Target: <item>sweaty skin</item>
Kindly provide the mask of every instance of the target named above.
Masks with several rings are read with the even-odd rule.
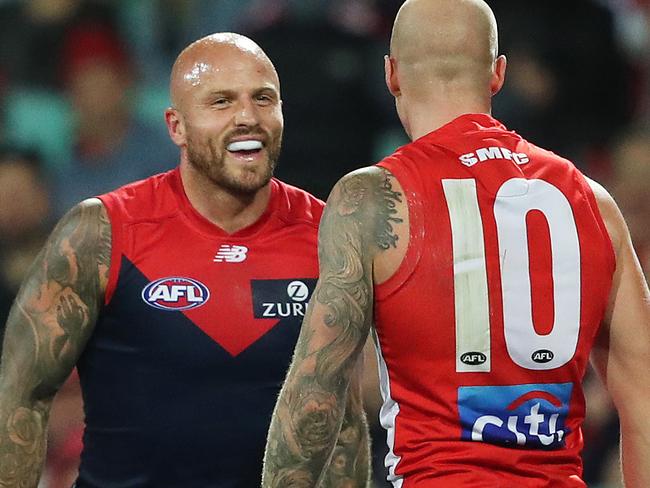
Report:
[[[291,486],[309,487],[328,486],[323,468],[332,457],[336,435],[343,422],[343,405],[373,319],[373,285],[387,280],[400,265],[408,246],[408,210],[400,183],[387,171],[376,166],[358,170],[342,178],[332,190],[321,224],[319,235],[320,278],[306,314],[293,361],[277,403],[268,437],[263,478],[264,488]],[[503,87],[507,59],[497,55],[497,25],[489,6],[483,0],[407,0],[398,12],[393,31],[390,56],[385,57],[386,83],[396,102],[396,109],[407,134],[414,140],[467,113],[491,113],[491,98]],[[650,377],[647,373],[647,363],[650,356],[650,294],[633,249],[625,222],[614,201],[602,187],[591,182],[606,225],[614,243],[617,265],[609,307],[592,359],[612,395],[621,419],[623,473],[628,487],[637,488],[650,487],[650,424],[645,413],[650,411]],[[314,439],[311,434],[315,429],[323,434]]]
[[[259,46],[250,39],[234,33],[217,33],[196,41],[183,50],[173,65],[170,83],[170,95],[173,107],[181,109],[186,109],[185,103],[191,103],[191,95],[195,92],[194,88],[200,85],[203,79],[209,77],[211,73],[230,68],[228,66],[221,66],[224,53],[228,51],[238,54],[241,59],[249,56],[256,59],[259,63],[259,71],[268,71],[270,81],[279,90],[279,80],[276,70],[269,58]],[[208,59],[217,59],[214,64],[204,61]]]
[[[35,488],[39,483],[46,450],[47,424],[53,397],[73,369],[92,333],[103,305],[111,258],[111,227],[105,207],[99,199],[89,199],[77,205],[60,221],[25,279],[6,324],[0,367],[0,488]],[[281,143],[283,124],[278,76],[270,60],[252,40],[236,34],[226,33],[212,35],[193,43],[180,54],[173,68],[170,88],[173,105],[165,114],[171,138],[180,148],[180,168],[183,185],[192,205],[205,217],[230,233],[254,223],[267,208],[270,192],[269,182]],[[347,400],[345,429],[341,433],[336,456],[328,476],[334,486],[345,486],[345,480],[354,479],[366,484],[369,471],[369,447],[367,427],[362,412],[360,392],[357,387]],[[238,157],[225,150],[231,140],[253,138],[263,143],[263,148],[256,157]]]
[[[257,220],[266,209],[270,195],[269,183],[280,152],[283,129],[282,105],[278,75],[272,63],[258,45],[246,37],[232,33],[218,33],[203,38],[191,44],[181,52],[173,66],[170,81],[170,97],[173,105],[165,113],[170,136],[181,152],[180,168],[184,187],[190,201],[199,213],[229,233],[250,225]],[[263,148],[257,155],[248,159],[238,158],[227,151],[228,143],[241,138],[253,138],[262,142]]]

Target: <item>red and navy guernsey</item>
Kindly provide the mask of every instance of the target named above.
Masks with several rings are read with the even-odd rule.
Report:
[[[196,212],[187,199],[178,169],[132,184],[100,197],[110,216],[112,231],[112,254],[109,280],[103,311],[78,365],[85,405],[86,423],[84,444],[77,487],[125,488],[130,487],[259,487],[264,445],[271,414],[290,360],[307,304],[317,279],[317,229],[324,203],[305,192],[274,179],[268,210],[253,225],[229,235]]]

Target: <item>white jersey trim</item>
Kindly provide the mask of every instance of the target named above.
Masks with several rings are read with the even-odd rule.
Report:
[[[385,458],[384,464],[388,471],[387,480],[392,484],[394,488],[401,488],[403,483],[403,477],[395,474],[395,469],[402,458],[394,453],[395,433],[395,421],[400,409],[399,404],[391,397],[390,380],[387,366],[382,354],[378,337],[376,332],[373,328],[372,332],[377,356],[380,389],[383,401],[379,414],[380,425],[387,431],[387,438],[386,440],[389,451]]]

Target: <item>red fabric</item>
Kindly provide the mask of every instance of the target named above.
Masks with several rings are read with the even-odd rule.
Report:
[[[307,278],[317,277],[317,230],[324,203],[305,192],[273,178],[271,200],[265,213],[252,225],[230,235],[200,215],[191,205],[184,191],[178,169],[124,187],[100,197],[108,210],[112,229],[112,256],[105,302],[109,303],[116,286],[123,255],[152,281],[164,278],[165,262],[176,260],[175,269],[179,276],[196,276],[209,290],[219,290],[219,296],[200,307],[181,312],[235,357],[274,327],[280,320],[255,320],[252,315],[253,306],[250,293],[245,293],[236,286],[224,288],[222,284],[246,282],[271,269],[278,279],[294,277],[296,269],[309,270]],[[234,263],[229,266],[216,266],[213,261],[215,254],[224,246],[244,246],[251,250],[246,257],[246,264]],[[223,316],[223,303],[230,303],[233,313]],[[286,255],[292,255],[292,266],[286,266]],[[189,249],[192,253],[192,259],[183,259]],[[244,324],[241,317],[250,317],[250,323]],[[220,321],[213,320],[217,316],[223,317]],[[143,201],[152,205],[142,205]]]
[[[466,115],[404,147],[379,164],[393,173],[408,196],[411,240],[404,263],[393,278],[376,287],[375,323],[386,374],[382,387],[388,400],[381,415],[394,441],[395,480],[401,488],[426,487],[584,487],[580,455],[585,404],[581,385],[591,348],[605,310],[615,264],[613,250],[590,187],[575,167],[568,161],[528,143],[487,115]],[[511,344],[506,341],[504,297],[514,289],[502,284],[502,265],[513,257],[501,251],[513,234],[498,234],[505,220],[497,221],[496,194],[512,179],[522,182],[522,195],[501,195],[501,203],[535,192],[532,181],[538,180],[562,194],[556,198],[568,204],[553,222],[575,221],[574,249],[579,249],[580,263],[573,274],[562,269],[549,276],[553,261],[552,240],[563,250],[568,244],[549,229],[542,212],[530,211],[520,222],[521,244],[511,250],[528,248],[529,267],[522,272],[536,297],[529,297],[533,324],[514,323],[514,329],[527,331],[540,337],[565,324],[547,324],[558,317],[549,308],[564,297],[552,296],[553,287],[573,283],[575,311],[575,351],[566,352],[568,362],[552,369],[544,369],[545,351],[532,350],[522,357],[532,363],[524,368],[512,356],[530,345],[510,332]],[[485,372],[458,372],[456,318],[455,265],[487,270],[489,337],[490,369]],[[462,242],[466,235],[452,235],[450,207],[443,181],[471,180],[475,184],[485,256],[484,260],[454,258],[454,238]],[[487,408],[470,398],[474,391],[488,403],[495,401],[493,393],[510,389],[525,392],[517,398],[505,399],[499,414],[505,415],[501,431],[505,437],[512,434],[511,447],[470,440],[470,430],[462,428],[460,398],[478,409]],[[547,450],[529,444],[529,439],[538,440],[533,426],[535,402],[552,410],[563,403],[544,389],[553,384],[571,393],[567,396],[564,438],[556,432],[549,437],[565,446]],[[531,415],[515,417],[517,431],[525,438],[525,445],[516,446],[514,432],[508,431],[508,412],[527,407]],[[500,148],[492,151],[494,157],[473,163],[479,148]],[[567,349],[563,334],[555,343],[554,357]],[[472,220],[467,200],[463,200],[461,222]],[[549,414],[538,427],[554,433]],[[486,300],[470,287],[468,300]],[[498,155],[519,153],[519,162]],[[538,371],[531,357],[542,357]],[[502,420],[486,417],[494,425]],[[463,280],[463,272],[457,271],[458,279]],[[472,165],[461,164],[462,157]]]

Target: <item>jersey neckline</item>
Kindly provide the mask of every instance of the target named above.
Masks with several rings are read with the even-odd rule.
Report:
[[[269,183],[271,186],[271,193],[267,207],[263,213],[255,222],[248,226],[231,233],[229,233],[200,214],[193,206],[188,198],[183,185],[179,166],[172,171],[170,181],[170,185],[179,205],[179,209],[186,219],[188,224],[194,228],[199,232],[213,238],[249,238],[255,235],[264,228],[278,208],[279,202],[279,182],[273,177]]]
[[[483,113],[468,113],[459,116],[438,128],[415,140],[414,142],[425,141],[433,138],[437,139],[452,136],[457,139],[459,134],[464,134],[469,132],[484,131],[491,131],[496,130],[510,132],[504,125],[489,114]]]

